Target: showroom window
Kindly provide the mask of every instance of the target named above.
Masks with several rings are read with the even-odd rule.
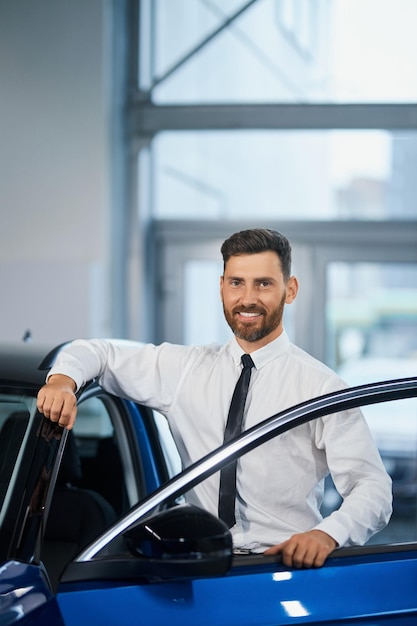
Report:
[[[129,145],[127,151],[127,207],[117,219],[130,221],[115,232],[116,282],[120,296],[114,307],[124,308],[123,334],[148,340],[197,341],[202,299],[197,288],[203,276],[207,293],[218,294],[219,245],[236,227],[270,225],[286,232],[293,242],[295,267],[305,287],[287,321],[296,342],[332,364],[334,360],[334,334],[328,316],[337,295],[333,273],[338,264],[368,263],[415,264],[416,215],[414,163],[417,153],[416,63],[414,25],[417,7],[413,0],[314,0],[288,0],[128,0],[129,52],[138,61],[130,63],[127,98]],[[223,340],[228,331],[217,317],[206,324],[201,340]],[[417,292],[410,281],[411,302],[417,299]],[[395,234],[390,232],[390,223],[396,223]]]
[[[248,102],[331,102],[400,103],[415,102],[417,94],[414,26],[417,8],[413,0],[179,0],[141,0],[139,4],[140,14],[139,87],[150,91],[151,99],[157,104]]]
[[[138,62],[130,62],[128,108],[130,146],[126,153],[128,176],[127,208],[119,217],[131,221],[115,233],[116,264],[120,258],[119,307],[126,307],[124,334],[151,340],[195,341],[194,323],[199,297],[191,288],[200,272],[214,276],[207,291],[217,292],[219,244],[237,226],[274,225],[293,237],[296,265],[309,285],[311,268],[316,266],[314,299],[323,304],[307,303],[312,297],[311,286],[293,318],[294,340],[333,363],[332,333],[327,331],[326,302],[332,302],[334,281],[326,279],[327,263],[382,262],[389,242],[390,263],[414,263],[413,247],[417,214],[414,163],[417,156],[416,58],[413,28],[417,14],[417,5],[411,0],[314,0],[289,0],[129,0],[129,49]],[[216,321],[205,327],[210,338],[224,340],[224,325]],[[321,223],[314,240],[308,236],[310,222]],[[390,240],[387,228],[392,221],[398,226],[394,240]],[[314,324],[314,333],[298,320],[313,309],[306,323]],[[307,233],[307,239],[291,229],[294,221]],[[367,252],[379,245],[378,253],[368,258]],[[142,253],[144,260],[142,276],[138,270]],[[210,247],[209,260],[203,256]]]
[[[414,174],[414,165],[417,154],[417,135],[414,131],[394,132],[379,130],[342,131],[338,130],[292,130],[164,131],[156,136],[153,145],[154,173],[154,219],[247,219],[255,215],[259,220],[276,219],[386,220],[411,218],[416,215],[417,180]]]

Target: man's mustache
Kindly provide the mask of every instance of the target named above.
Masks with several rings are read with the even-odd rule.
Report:
[[[264,314],[265,310],[255,305],[252,305],[248,307],[242,306],[237,306],[232,309],[232,314],[239,313],[255,313]]]

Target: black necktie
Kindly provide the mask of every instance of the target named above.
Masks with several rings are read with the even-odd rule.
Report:
[[[241,433],[244,408],[251,375],[251,370],[254,364],[251,358],[248,354],[243,354],[241,359],[243,366],[241,374],[237,382],[232,398],[225,430],[224,437],[224,443],[226,443]],[[223,468],[220,475],[219,506],[219,516],[230,527],[234,525],[235,521],[236,476],[237,459]]]

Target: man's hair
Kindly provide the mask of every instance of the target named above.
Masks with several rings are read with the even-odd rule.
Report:
[[[285,282],[291,277],[291,245],[286,237],[276,230],[259,228],[240,231],[230,236],[222,245],[221,251],[225,268],[230,257],[235,256],[260,253],[266,251],[272,251],[276,252],[280,260],[282,270]]]

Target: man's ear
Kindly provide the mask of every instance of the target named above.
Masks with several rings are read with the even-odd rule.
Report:
[[[223,288],[224,278],[222,274],[220,277],[220,285],[219,283],[220,291],[220,296],[222,302],[223,300],[223,295],[222,297]]]
[[[295,299],[297,295],[298,289],[298,281],[296,277],[292,276],[288,279],[286,287],[286,301],[285,299],[286,304],[288,304],[292,303]]]

